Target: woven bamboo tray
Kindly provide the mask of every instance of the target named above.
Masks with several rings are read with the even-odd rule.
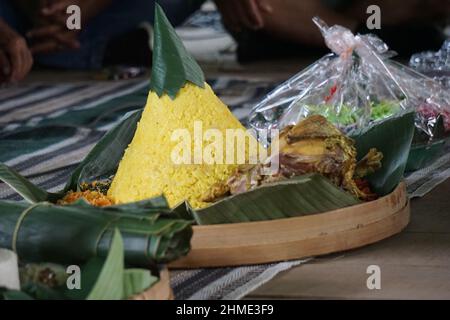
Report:
[[[243,223],[194,226],[194,232],[191,244],[192,249],[187,256],[170,264],[168,268],[190,268],[247,265],[298,259],[306,257],[322,255],[356,248],[376,242],[398,233],[409,223],[410,213],[410,208],[405,185],[403,181],[391,194],[371,202],[318,214],[275,220]]]
[[[130,300],[173,300],[174,298],[173,292],[170,286],[170,279],[169,272],[166,267],[160,273],[160,280],[153,286],[147,290],[141,293],[130,298]]]

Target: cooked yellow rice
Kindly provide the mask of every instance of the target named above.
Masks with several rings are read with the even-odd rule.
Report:
[[[147,103],[133,139],[126,151],[107,195],[117,203],[124,203],[137,201],[164,194],[172,207],[186,199],[193,207],[200,208],[207,205],[202,199],[211,186],[220,181],[226,180],[237,166],[236,164],[175,164],[172,160],[171,155],[175,147],[180,141],[171,139],[174,130],[186,128],[194,138],[194,121],[202,121],[203,132],[211,128],[218,129],[225,136],[225,129],[245,129],[206,83],[203,89],[188,82],[180,91],[173,101],[167,94],[160,97],[154,92],[149,93]],[[191,149],[193,156],[194,146],[192,142]]]

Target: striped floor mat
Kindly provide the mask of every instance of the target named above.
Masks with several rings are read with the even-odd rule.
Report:
[[[145,104],[148,88],[148,80],[134,80],[132,81],[47,84],[43,83],[0,89],[0,161],[11,166],[46,190],[55,191],[62,189],[71,172],[107,130],[117,123],[126,112],[140,108]],[[180,299],[239,299],[279,273],[306,261],[294,261],[274,264],[234,268],[224,268],[177,271],[173,273],[172,282],[176,297]],[[223,77],[208,81],[217,93],[239,119],[245,123],[251,106],[274,87],[274,82],[258,79],[240,79]],[[450,147],[445,154],[429,167],[409,175],[406,179],[411,196],[422,196],[450,176]],[[21,200],[18,196],[4,184],[0,182],[0,199]]]

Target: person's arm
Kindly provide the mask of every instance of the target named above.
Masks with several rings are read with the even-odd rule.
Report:
[[[25,39],[11,28],[0,17],[0,82],[17,82],[25,78],[33,64],[33,59]]]
[[[329,25],[339,24],[348,28],[352,31],[356,30],[358,23],[356,20],[332,9],[323,2],[318,0],[286,0],[282,1],[276,0],[266,0],[268,4],[273,7],[272,13],[264,15],[265,25],[265,31],[272,36],[297,43],[315,47],[324,47],[323,37],[317,27],[312,20],[313,16],[318,16],[322,19]]]
[[[221,13],[223,22],[228,29],[234,32],[238,32],[247,29],[253,30],[262,29],[265,25],[264,14],[269,14],[272,12],[272,8],[266,0],[215,0],[216,5]]]
[[[353,18],[347,17],[343,14],[336,12],[322,1],[318,0],[286,0],[282,1],[278,0],[215,0],[225,25],[233,32],[238,32],[245,28],[254,30],[263,28],[266,33],[278,38],[313,46],[324,46],[323,38],[318,29],[312,21],[312,18],[317,15],[330,24],[341,24],[355,31],[358,24]],[[340,0],[343,1],[350,1],[350,6],[354,0]]]

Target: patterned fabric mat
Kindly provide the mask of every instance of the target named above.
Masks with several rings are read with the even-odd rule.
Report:
[[[140,108],[145,104],[148,90],[148,80],[131,80],[114,82],[92,82],[68,84],[38,84],[0,89],[0,161],[14,168],[40,186],[47,190],[56,191],[62,189],[71,172],[109,128],[118,122],[123,114],[129,111]],[[247,266],[236,268],[222,268],[175,271],[172,277],[172,283],[177,299],[239,299],[269,280],[282,271],[308,261],[302,260],[265,265]],[[270,81],[259,79],[242,79],[223,77],[209,81],[217,93],[239,119],[245,123],[251,106],[272,89],[275,84]],[[447,145],[446,151],[439,159],[428,167],[407,176],[406,180],[411,197],[421,197],[450,176],[450,147]],[[0,199],[21,200],[16,194],[4,184],[0,182]]]

